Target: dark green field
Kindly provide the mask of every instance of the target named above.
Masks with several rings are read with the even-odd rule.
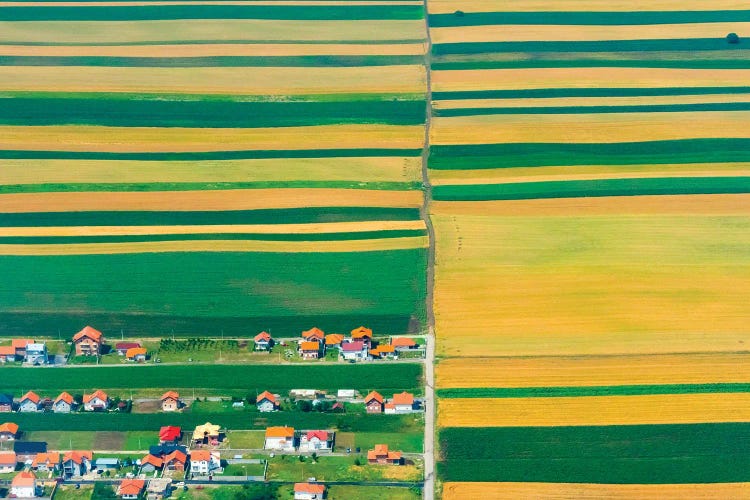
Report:
[[[750,103],[734,102],[736,103],[708,103],[661,105],[622,105],[600,106],[548,106],[526,107],[496,107],[474,108],[462,108],[435,110],[434,116],[443,117],[470,116],[514,114],[583,114],[606,113],[633,113],[656,112],[689,112],[712,111],[743,111],[750,110]]]
[[[721,33],[715,38],[665,39],[643,40],[568,41],[540,41],[452,43],[434,44],[432,52],[436,56],[452,54],[471,54],[509,52],[616,52],[623,51],[627,52],[636,51],[646,52],[691,50],[698,51],[745,51],[747,47],[740,44],[733,45],[726,43],[725,33]]]
[[[567,397],[644,395],[667,394],[733,393],[750,392],[750,384],[736,383],[719,383],[715,384],[678,384],[656,385],[623,385],[619,386],[543,387],[501,388],[458,388],[438,389],[437,394],[442,398],[491,398],[544,397]]]
[[[634,88],[605,88],[601,87],[593,88],[555,88],[533,89],[503,90],[489,90],[442,92],[433,92],[432,97],[437,100],[474,99],[558,98],[563,97],[616,97],[694,95],[719,94],[737,94],[750,93],[750,87],[745,86],[737,87],[673,87],[651,88],[642,87]]]
[[[316,67],[320,66],[335,67],[402,65],[422,64],[422,56],[391,56],[372,55],[358,56],[336,55],[317,55],[315,56],[224,56],[202,57],[108,57],[86,56],[53,57],[33,56],[0,56],[0,66],[88,66],[111,67],[298,67]]]
[[[569,61],[539,58],[532,60],[510,61],[491,60],[487,61],[471,61],[437,62],[432,64],[432,70],[461,70],[494,69],[535,68],[602,67],[627,67],[650,68],[718,69],[745,69],[750,68],[750,61],[746,60],[716,59],[668,60],[650,59],[638,59],[618,60],[593,58],[589,59],[577,59]]]
[[[445,428],[439,433],[444,462],[438,463],[438,468],[445,481],[481,481],[656,484],[683,483],[742,482],[750,481],[750,423],[732,424],[660,425],[577,427]]]

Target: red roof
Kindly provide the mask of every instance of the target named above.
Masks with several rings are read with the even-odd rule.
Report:
[[[394,353],[395,349],[393,345],[379,345],[376,351],[380,354],[390,353]]]
[[[87,403],[91,401],[96,398],[98,398],[104,401],[108,400],[108,397],[106,393],[101,390],[96,390],[94,393],[90,394],[84,394],[83,399],[83,403]]]
[[[12,339],[12,344],[11,344],[14,349],[22,349],[27,348],[25,347],[29,344],[35,343],[33,339]]]
[[[269,342],[272,338],[270,334],[264,331],[254,337],[254,340],[256,343],[260,341],[264,341]]]
[[[169,462],[174,461],[185,463],[187,459],[187,456],[182,452],[178,450],[175,450],[164,458],[164,462],[165,464]]]
[[[372,391],[366,396],[364,400],[366,404],[373,400],[373,399],[380,403],[383,403],[383,396],[377,392],[376,391]]]
[[[13,487],[31,487],[35,486],[36,477],[34,473],[29,471],[22,471],[17,474],[14,478],[11,483]]]
[[[9,451],[7,452],[0,452],[0,465],[6,466],[11,465],[15,466],[17,462],[16,453],[13,451]]]
[[[77,464],[81,464],[85,459],[91,461],[93,456],[93,451],[87,451],[73,450],[75,451],[66,452],[63,457],[63,462],[68,462],[66,461],[71,460]]]
[[[19,427],[17,424],[9,422],[1,424],[0,425],[0,433],[6,433],[17,434]]]
[[[167,399],[172,399],[177,400],[179,399],[179,395],[177,392],[173,391],[168,391],[161,396],[161,401],[163,401]]]
[[[157,468],[161,468],[163,464],[163,460],[160,458],[150,454],[146,456],[141,460],[141,466],[145,465],[146,464],[150,464]]]
[[[87,337],[98,342],[102,337],[102,333],[90,326],[86,326],[80,331],[74,335],[73,340],[75,342],[84,338]]]
[[[117,350],[128,350],[128,349],[141,347],[140,343],[134,342],[125,342],[121,343],[117,343],[114,348]]]
[[[16,349],[12,346],[0,346],[0,356],[15,356],[16,352]]]
[[[394,394],[392,399],[392,403],[396,405],[412,405],[414,401],[414,396],[408,392],[404,391],[404,392],[398,394]]]
[[[391,345],[395,347],[411,347],[417,345],[415,341],[413,339],[401,337],[399,338],[392,338],[391,341]]]
[[[300,483],[295,483],[294,488],[294,493],[305,493],[322,495],[325,491],[325,485],[320,484]]]
[[[319,430],[311,430],[313,431],[308,431],[306,434],[307,440],[309,441],[313,438],[317,437],[319,440],[323,441],[327,441],[328,439],[328,433],[327,431]]]
[[[309,340],[311,338],[316,338],[320,340],[324,339],[325,335],[323,331],[316,327],[314,327],[309,330],[305,331],[302,332],[302,337]]]
[[[372,338],[372,330],[363,326],[361,326],[356,329],[352,330],[351,333],[352,337],[356,339],[358,338],[362,338],[367,337]]]
[[[256,397],[256,403],[259,403],[265,399],[271,402],[275,405],[277,402],[275,395],[267,391],[265,391]]]
[[[71,405],[73,404],[74,400],[74,399],[70,394],[66,392],[62,392],[55,400],[54,402],[56,403],[59,401],[63,401]]]
[[[397,451],[389,451],[388,445],[384,444],[376,444],[373,450],[368,450],[368,460],[373,460],[386,458],[389,460],[400,460],[403,452]]]
[[[176,426],[162,426],[159,432],[159,436],[160,440],[165,441],[173,441],[179,439],[182,433],[181,428]]]
[[[40,402],[41,398],[35,393],[31,391],[29,391],[24,395],[20,398],[19,402],[22,402],[27,399],[31,401],[32,403],[37,404]]]
[[[364,350],[364,343],[361,341],[351,341],[353,342],[343,343],[342,346],[342,352],[358,352]]]
[[[138,479],[123,479],[119,486],[118,493],[120,495],[127,495],[131,496],[138,495],[143,489],[145,485],[145,481]]]
[[[211,457],[211,452],[208,450],[193,450],[190,455],[191,461],[210,461]]]

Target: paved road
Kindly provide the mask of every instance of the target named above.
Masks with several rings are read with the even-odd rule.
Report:
[[[425,422],[424,455],[425,479],[423,493],[423,497],[429,500],[433,500],[435,495],[435,418],[436,404],[434,386],[434,363],[435,339],[434,334],[427,339],[427,359],[430,361],[425,364]]]

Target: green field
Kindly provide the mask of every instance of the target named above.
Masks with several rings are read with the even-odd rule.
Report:
[[[408,65],[422,64],[422,56],[390,56],[374,55],[358,56],[336,55],[317,55],[315,56],[223,56],[201,57],[113,57],[79,56],[54,57],[48,56],[0,56],[0,66],[92,66],[115,67],[257,67],[342,67]]]

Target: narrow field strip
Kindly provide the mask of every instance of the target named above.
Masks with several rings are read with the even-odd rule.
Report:
[[[603,12],[618,11],[622,12],[679,11],[734,10],[747,10],[747,3],[740,0],[714,0],[709,4],[702,0],[653,0],[647,3],[639,0],[625,0],[614,3],[608,0],[556,0],[552,2],[545,0],[510,1],[504,0],[462,0],[460,7],[464,12],[527,12],[531,13],[548,12]],[[453,14],[457,8],[454,0],[430,0],[428,4],[430,14]]]
[[[750,91],[750,87],[737,86],[715,87],[690,87],[680,86],[660,88],[649,87],[631,88],[619,87],[564,88],[560,87],[508,90],[485,90],[442,92],[433,92],[432,99],[444,102],[453,100],[520,99],[583,98],[608,97],[612,98],[627,97],[682,96],[690,96],[728,94],[744,94]]]
[[[0,150],[0,159],[11,160],[60,160],[64,161],[79,160],[105,161],[176,162],[226,161],[237,160],[258,160],[287,159],[291,160],[306,159],[351,158],[380,156],[388,158],[419,155],[420,149],[409,149],[369,148],[341,149],[331,149],[267,150],[231,150],[200,152],[118,152],[23,150]]]
[[[211,128],[188,128],[108,127],[86,126],[0,126],[0,149],[15,150],[46,150],[51,143],[62,151],[96,152],[203,152],[239,149],[277,150],[286,149],[322,149],[346,146],[354,148],[376,148],[380,147],[417,148],[421,144],[423,133],[422,126],[394,125],[324,125],[322,126],[241,129]]]
[[[250,66],[258,68],[269,67],[351,67],[412,65],[421,63],[421,56],[346,56],[339,56],[227,56],[168,58],[144,57],[93,57],[85,56],[63,57],[35,57],[0,56],[0,66],[11,66],[60,67],[64,66],[93,67],[165,67],[180,68],[203,67],[246,67]]]
[[[74,66],[58,68],[26,66],[0,66],[0,91],[47,92],[119,92],[123,93],[182,94],[287,95],[332,94],[419,94],[424,92],[425,68],[417,65],[372,67],[273,67],[261,68],[253,67],[231,68],[224,67],[194,68],[85,67]]]
[[[646,385],[597,386],[577,387],[489,388],[460,388],[438,389],[439,398],[478,398],[482,399],[523,398],[542,398],[565,397],[569,398],[590,397],[627,396],[689,394],[750,393],[750,383],[743,384],[680,384]]]
[[[468,498],[479,498],[493,500],[542,499],[549,500],[593,499],[632,500],[656,499],[667,500],[683,500],[687,498],[694,500],[712,500],[719,498],[750,499],[750,483],[686,484],[669,484],[649,485],[627,484],[608,484],[517,482],[448,482],[443,485],[443,500],[462,500]]]
[[[589,54],[598,52],[609,54],[615,52],[642,52],[645,57],[669,51],[688,51],[692,50],[701,53],[711,51],[723,54],[729,52],[746,53],[745,47],[738,44],[730,44],[726,41],[725,36],[718,35],[704,38],[672,38],[603,40],[513,41],[489,41],[442,43],[432,45],[432,53],[436,56],[444,56],[488,54],[503,54],[523,52],[532,53],[556,53],[567,52],[572,54],[579,53]]]
[[[133,254],[144,253],[203,252],[213,253],[220,252],[268,252],[272,253],[333,252],[362,252],[426,248],[428,243],[425,236],[360,240],[314,241],[208,240],[152,242],[58,244],[0,244],[0,255],[15,255],[19,256],[88,255]]]
[[[348,181],[313,181],[297,180],[295,181],[237,182],[177,183],[167,182],[145,183],[106,183],[92,184],[86,183],[78,184],[74,183],[60,184],[20,184],[0,185],[0,194],[61,192],[123,192],[180,191],[274,189],[352,189],[397,191],[402,190],[421,190],[421,183],[417,181],[409,182],[370,182]]]
[[[747,111],[750,107],[750,103],[736,102],[720,103],[671,104],[661,105],[627,105],[621,106],[615,105],[593,106],[563,106],[557,107],[545,106],[520,108],[514,107],[480,108],[473,108],[434,110],[433,117],[450,117],[519,114],[587,114],[598,113],[602,114],[629,113],[695,112],[738,111]]]
[[[508,108],[579,107],[642,106],[674,105],[683,104],[743,103],[750,103],[750,93],[746,94],[713,94],[691,95],[643,96],[578,97],[518,98],[459,99],[433,100],[433,109],[437,111],[460,109]]]
[[[345,6],[362,6],[423,5],[417,0],[291,0],[209,0],[205,1],[199,0],[108,0],[101,1],[93,0],[72,1],[68,0],[57,0],[45,1],[24,0],[20,1],[6,1],[0,2],[0,7],[72,7],[117,6],[123,7],[130,6],[160,6],[183,5],[208,5],[231,6]]]
[[[700,53],[705,55],[706,51],[697,51],[692,58],[658,59],[660,53],[653,53],[647,54],[648,58],[607,59],[589,54],[581,54],[581,58],[575,59],[560,59],[540,57],[532,60],[527,59],[513,60],[492,59],[484,61],[471,60],[439,62],[432,62],[431,67],[435,71],[446,70],[477,70],[500,69],[533,68],[560,68],[575,67],[579,68],[622,67],[655,68],[712,69],[748,69],[750,65],[747,60],[747,54],[738,51],[730,53],[738,57],[721,57],[713,58],[709,54],[700,59],[695,57]],[[464,57],[472,58],[476,56],[448,55],[444,59],[454,59]],[[571,55],[578,55],[578,52],[572,52]],[[505,54],[499,53],[495,55],[501,56]],[[714,52],[714,54],[725,54]]]
[[[667,387],[671,384],[701,386],[723,385],[728,386],[750,383],[750,355],[741,353],[721,353],[705,354],[698,353],[678,355],[570,357],[552,355],[543,357],[470,359],[452,358],[441,360],[436,369],[438,386],[445,390],[467,388],[510,388],[514,389],[543,388],[570,388],[631,386],[646,387],[651,384]]]

